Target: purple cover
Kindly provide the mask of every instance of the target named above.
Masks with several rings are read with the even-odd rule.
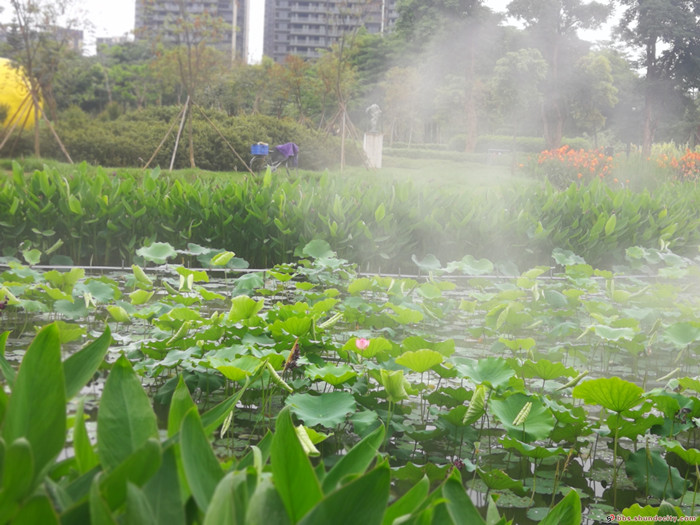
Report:
[[[285,144],[279,145],[274,148],[286,159],[292,157],[292,165],[296,167],[298,158],[299,148],[295,143],[290,142]]]

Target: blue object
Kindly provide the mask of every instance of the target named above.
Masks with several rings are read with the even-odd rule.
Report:
[[[258,144],[253,144],[251,147],[251,155],[268,155],[269,151],[269,147],[268,144],[262,143],[256,143]]]

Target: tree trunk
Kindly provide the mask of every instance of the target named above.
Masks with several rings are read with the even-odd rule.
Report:
[[[645,90],[644,115],[642,145],[642,154],[645,159],[651,155],[651,148],[654,138],[655,123],[654,98],[654,94],[655,84],[657,80],[656,59],[656,37],[651,35],[646,47],[646,75]]]

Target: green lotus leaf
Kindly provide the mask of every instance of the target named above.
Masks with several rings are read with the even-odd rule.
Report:
[[[396,363],[406,367],[417,373],[422,373],[443,362],[443,356],[439,353],[433,350],[423,349],[413,351],[409,351],[405,352],[395,359]]]
[[[639,404],[642,399],[643,389],[635,384],[623,380],[617,377],[602,378],[586,381],[577,385],[573,390],[573,397],[583,399],[586,404],[596,404],[614,412],[620,413],[633,407]]]
[[[256,301],[246,295],[240,295],[232,299],[232,305],[228,315],[228,320],[235,323],[252,317],[258,313],[264,306],[264,300],[262,299]]]
[[[608,341],[618,341],[622,339],[627,340],[633,339],[637,332],[633,329],[628,327],[621,327],[617,328],[604,325],[595,325],[594,328],[596,335]]]
[[[385,369],[380,369],[380,382],[385,389],[389,401],[394,403],[408,398],[409,396],[405,387],[410,386],[404,376],[402,370],[392,371],[391,372]]]
[[[501,422],[509,435],[525,442],[544,440],[549,436],[555,425],[555,420],[550,410],[542,404],[538,398],[518,393],[503,399],[490,399],[489,409]],[[522,409],[530,402],[530,407],[524,419]],[[517,420],[517,425],[512,424]]]
[[[234,381],[240,381],[254,374],[260,365],[261,359],[249,355],[245,355],[231,361],[227,361],[215,358],[210,358],[210,366],[221,372],[227,378]]]
[[[678,347],[682,348],[700,339],[700,323],[696,322],[679,322],[670,326],[665,330],[664,334],[668,340]]]
[[[270,328],[271,332],[276,338],[287,334],[296,337],[301,337],[307,334],[311,328],[312,324],[312,318],[307,316],[303,317],[294,316],[284,320],[284,321],[277,319]]]
[[[349,392],[331,392],[319,395],[307,393],[302,394],[296,393],[291,395],[286,399],[285,404],[308,426],[312,427],[317,425],[321,425],[328,428],[334,427],[345,421],[347,415],[355,411],[356,405],[354,397]]]
[[[700,465],[700,450],[692,448],[691,449],[687,449],[677,441],[663,438],[658,442],[668,450],[666,451],[672,452],[677,455],[688,464],[697,466]]]
[[[168,243],[156,242],[147,247],[143,247],[137,250],[136,254],[142,257],[146,260],[158,264],[164,264],[169,259],[176,256],[177,253],[173,247]]]
[[[116,321],[122,323],[130,323],[130,317],[126,310],[119,306],[112,305],[108,305],[106,308],[112,318]]]
[[[312,365],[307,367],[304,375],[313,381],[318,380],[322,380],[334,386],[340,385],[356,377],[357,373],[348,364],[335,365],[331,363],[328,363],[322,367]]]
[[[463,274],[470,275],[481,275],[493,272],[494,268],[493,263],[487,259],[476,259],[471,255],[468,254],[459,261],[448,263],[446,269],[448,273],[452,273],[458,271]]]
[[[369,340],[369,346],[364,349],[359,349],[356,344],[358,337],[353,337],[347,341],[343,347],[343,350],[352,351],[366,358],[370,358],[375,356],[380,352],[392,350],[392,345],[390,341],[381,337],[373,338]]]
[[[315,259],[325,258],[329,257],[333,257],[335,253],[331,248],[328,242],[320,239],[316,239],[311,241],[304,246],[302,253],[305,256],[311,257]]]
[[[431,342],[419,336],[410,336],[403,340],[402,346],[405,351],[425,349],[429,349],[438,352],[447,358],[455,352],[455,343],[454,339],[448,339],[443,341]]]
[[[551,380],[563,377],[573,377],[578,374],[576,370],[571,367],[566,367],[560,362],[556,362],[554,363],[546,359],[542,359],[535,362],[535,361],[528,360],[523,363],[521,367],[521,374],[525,377],[533,378],[536,377],[545,380]]]
[[[497,388],[506,384],[516,374],[504,358],[490,357],[485,359],[474,360],[463,358],[454,358],[455,368],[465,377],[467,377],[477,384],[484,384],[492,388]]]
[[[501,470],[495,469],[488,471],[477,468],[477,473],[490,490],[511,490],[517,494],[524,495],[526,491],[523,485],[522,481],[513,479],[507,474]]]
[[[154,294],[154,291],[138,290],[130,293],[129,296],[132,305],[137,305],[135,306],[141,305],[147,303],[151,299]]]
[[[542,459],[559,455],[563,455],[568,452],[562,447],[545,447],[524,443],[508,436],[503,436],[499,441],[503,444],[504,448],[514,448],[524,456],[536,459]]]
[[[416,255],[412,255],[411,260],[418,266],[421,271],[429,272],[435,272],[441,270],[441,264],[439,260],[433,254],[427,254],[423,259],[419,260]]]
[[[684,494],[686,483],[680,475],[678,469],[669,465],[659,452],[642,448],[629,456],[625,462],[625,469],[627,474],[641,492],[660,499],[671,498],[678,498]]]

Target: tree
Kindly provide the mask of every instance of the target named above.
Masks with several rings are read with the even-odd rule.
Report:
[[[10,0],[13,18],[7,38],[10,56],[26,75],[29,83],[30,102],[33,106],[35,118],[34,133],[34,154],[40,157],[39,119],[42,114],[41,101],[43,99],[49,113],[55,118],[56,107],[53,91],[55,78],[65,61],[65,55],[80,51],[71,48],[72,37],[80,24],[74,0]],[[47,118],[48,125],[54,131]],[[64,151],[70,161],[69,155]]]
[[[573,118],[580,129],[593,135],[595,144],[597,148],[597,134],[604,126],[606,122],[605,111],[614,107],[618,100],[617,93],[618,91],[613,82],[612,71],[609,61],[603,54],[592,53],[580,58],[576,66],[577,72],[576,81],[574,86],[571,105]]]
[[[545,142],[550,150],[560,147],[565,122],[569,114],[567,84],[574,74],[576,61],[587,52],[587,46],[581,42],[576,33],[580,29],[589,29],[599,27],[609,16],[610,6],[594,1],[584,4],[582,0],[513,0],[508,5],[508,11],[510,15],[524,22],[533,46],[538,48],[549,65],[548,77],[544,85],[544,95],[542,99],[541,112]]]
[[[525,117],[532,105],[541,105],[542,93],[542,84],[547,75],[548,65],[539,50],[530,48],[508,53],[496,62],[492,82],[492,90],[497,106],[505,116],[510,118],[514,140],[519,131],[519,123],[524,121]]]
[[[659,117],[659,105],[663,100],[662,94],[669,84],[680,88],[693,86],[697,90],[700,86],[700,60],[698,56],[700,49],[700,7],[697,0],[620,0],[624,10],[617,31],[627,43],[641,51],[638,64],[645,71],[644,82],[644,95],[642,155],[649,156]]]

